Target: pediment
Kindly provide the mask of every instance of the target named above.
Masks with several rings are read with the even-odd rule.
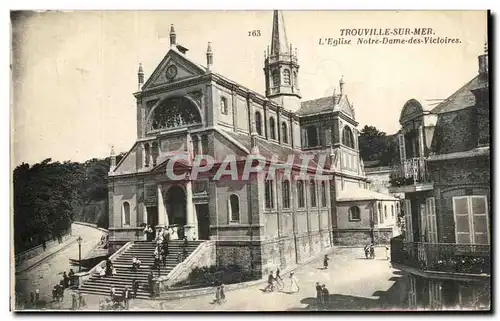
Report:
[[[340,104],[340,108],[341,112],[342,112],[354,120],[355,118],[355,116],[354,111],[348,99],[347,100],[347,96],[344,96],[341,101]]]
[[[204,68],[190,60],[182,54],[172,49],[169,50],[169,51],[157,67],[153,73],[144,85],[142,90],[148,90],[165,84],[174,83],[178,81],[196,76],[202,75],[206,72]]]

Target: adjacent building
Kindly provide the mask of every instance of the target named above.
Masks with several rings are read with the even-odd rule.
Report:
[[[459,307],[476,309],[490,306],[491,283],[490,274],[491,208],[489,98],[488,55],[486,45],[484,54],[479,56],[479,74],[430,111],[419,101],[411,99],[403,107],[400,118],[401,129],[398,138],[401,162],[392,172],[390,192],[404,193],[405,232],[403,236],[394,238],[391,243],[391,260],[394,266],[404,271],[408,281],[408,302],[410,308],[428,308],[435,309]]]

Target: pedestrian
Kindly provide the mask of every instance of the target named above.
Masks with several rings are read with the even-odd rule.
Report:
[[[215,286],[216,284],[215,299],[215,303],[219,304],[221,303],[220,298],[220,292],[221,288],[216,283]]]
[[[223,304],[226,300],[224,286],[223,281],[220,286],[220,300]]]
[[[329,306],[329,302],[330,300],[329,296],[329,292],[324,283],[322,286],[321,292],[323,299],[322,301],[325,308]]]
[[[270,289],[272,291],[274,291],[274,283],[275,279],[273,275],[273,271],[270,271],[270,273],[268,277],[268,282],[267,286],[264,290],[264,292],[268,291]]]
[[[58,289],[57,285],[53,287],[52,292],[52,302],[54,302],[58,300]]]
[[[280,271],[279,266],[276,271],[276,280],[280,279],[282,282],[283,280],[280,275]]]
[[[68,288],[69,286],[69,278],[66,273],[66,272],[65,270],[63,274],[64,288]]]
[[[148,283],[150,294],[152,297],[153,295],[153,290],[154,292],[153,285],[153,277],[154,279],[153,274],[151,270],[150,273],[148,275]]]
[[[183,239],[183,243],[184,247],[187,247],[188,245],[188,241],[187,236],[184,236]]]
[[[78,308],[78,301],[76,293],[73,292],[72,295],[72,310],[77,310]]]
[[[137,290],[138,290],[140,285],[139,280],[138,282],[135,278],[132,282],[132,287],[133,297],[136,298],[137,296]]]
[[[74,276],[75,272],[74,273],[73,269],[70,269],[70,272],[68,274],[69,278],[72,278]]]
[[[35,292],[35,306],[38,306],[40,300],[40,296],[39,289],[36,289]]]
[[[64,293],[65,289],[63,284],[60,284],[59,287],[59,299],[62,301],[64,301]],[[63,282],[62,280],[61,283]]]
[[[317,304],[320,308],[323,304],[323,301],[322,288],[319,282],[316,282],[317,301]]]
[[[327,269],[328,267],[328,261],[329,259],[327,255],[325,255],[324,258],[323,263],[324,269]]]
[[[163,247],[161,251],[162,262],[164,267],[166,267],[166,261],[167,255]]]
[[[370,257],[371,259],[375,259],[375,250],[374,245],[372,242],[370,245]]]
[[[386,260],[389,260],[389,248],[386,244],[385,248],[385,252]]]
[[[371,258],[369,257],[370,255],[370,244],[368,244],[364,247],[365,257],[367,259]]]
[[[125,309],[129,310],[129,304],[130,292],[128,287],[125,287],[123,294],[123,298],[125,306]]]
[[[35,305],[35,296],[34,292],[31,292],[30,295],[30,306],[32,309]]]
[[[46,242],[45,238],[42,238],[42,245],[43,251],[46,251]]]
[[[298,292],[300,289],[298,285],[298,282],[294,274],[294,272],[291,272],[289,277],[290,279],[290,292],[293,293]]]

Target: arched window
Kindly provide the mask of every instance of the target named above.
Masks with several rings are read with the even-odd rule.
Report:
[[[298,86],[298,83],[297,72],[294,71],[293,74],[294,86]]]
[[[351,148],[355,148],[354,145],[354,140],[352,132],[350,128],[346,125],[343,129],[342,136],[342,144],[346,146]]]
[[[280,75],[279,70],[274,70],[272,74],[273,86],[274,88],[275,86],[275,88],[280,86]]]
[[[308,147],[314,147],[319,145],[317,128],[315,126],[311,126],[307,128],[307,143]]]
[[[388,218],[387,205],[384,205],[384,218],[387,219]]]
[[[322,207],[327,207],[327,195],[326,188],[326,184],[323,180],[323,182],[321,182],[321,193]]]
[[[359,207],[355,206],[351,206],[348,211],[349,221],[360,221],[361,219],[360,215],[360,211]]]
[[[312,179],[310,182],[310,203],[311,207],[315,207],[317,206],[316,197],[316,185],[314,181]]]
[[[265,207],[268,209],[273,209],[274,207],[274,200],[273,181],[271,180],[266,180],[265,183]]]
[[[205,133],[201,138],[202,148],[202,154],[204,155],[208,155],[208,146],[209,144],[208,137]]]
[[[240,220],[240,216],[239,197],[235,194],[231,194],[229,200],[230,218],[230,222],[233,223],[238,223]]]
[[[269,121],[270,137],[272,139],[276,139],[276,129],[274,117],[270,117]]]
[[[298,180],[300,181],[297,181],[297,194],[298,204],[298,208],[304,208],[305,206],[304,188],[304,184],[302,180]]]
[[[378,215],[380,218],[380,223],[384,223],[384,217],[382,211],[382,207],[381,203],[378,203]]]
[[[285,69],[283,73],[284,83],[286,85],[290,85],[290,71],[287,69]]]
[[[193,156],[195,156],[199,154],[199,139],[197,135],[193,135],[191,139],[192,139]]]
[[[283,143],[289,144],[288,143],[288,131],[286,122],[283,122],[282,125],[282,139]]]
[[[283,208],[287,208],[286,209],[290,208],[290,182],[287,180],[283,180],[282,183],[282,194]]]
[[[396,204],[396,214],[399,215],[400,214],[399,203],[398,201]]]
[[[255,127],[257,134],[262,135],[262,130],[261,115],[259,111],[255,112]]]
[[[125,202],[124,201],[122,210],[123,214],[123,226],[129,226],[130,224],[130,204],[127,202]]]
[[[180,127],[191,124],[196,124],[201,123],[201,118],[199,110],[192,102],[185,98],[171,98],[163,101],[153,110],[153,114],[151,116],[151,130]]]
[[[395,205],[391,205],[391,213],[393,219],[395,217],[394,206]]]
[[[150,159],[150,147],[148,143],[147,142],[144,146],[145,158],[145,167],[149,167]]]

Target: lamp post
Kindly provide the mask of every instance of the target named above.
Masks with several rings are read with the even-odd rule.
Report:
[[[78,236],[77,240],[79,248],[79,272],[81,272],[81,246],[82,240],[81,236]]]

